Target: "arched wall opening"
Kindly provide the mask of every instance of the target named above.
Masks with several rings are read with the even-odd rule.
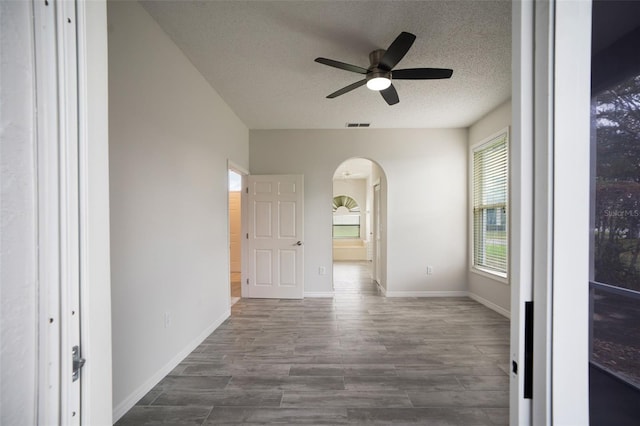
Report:
[[[333,176],[332,225],[332,253],[334,266],[337,262],[361,262],[369,268],[372,278],[386,291],[387,237],[386,233],[387,211],[387,179],[384,171],[379,164],[369,159],[357,157],[345,160],[336,169]]]

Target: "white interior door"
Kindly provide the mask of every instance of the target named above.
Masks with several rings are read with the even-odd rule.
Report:
[[[249,242],[249,273],[247,285],[249,298],[273,298],[302,299],[304,292],[303,198],[303,175],[250,175],[248,179],[249,228],[247,238]]]

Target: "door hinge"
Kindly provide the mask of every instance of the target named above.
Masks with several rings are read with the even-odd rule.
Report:
[[[250,234],[246,233],[246,239],[249,239],[249,235]]]
[[[248,277],[246,280],[246,284],[249,285],[249,280]]]
[[[249,191],[249,189],[247,186],[246,188],[246,192],[248,195]]]
[[[74,382],[78,380],[80,375],[80,370],[84,365],[87,361],[85,359],[80,357],[80,353],[79,346],[75,345],[72,349],[72,360],[73,364],[72,379]]]

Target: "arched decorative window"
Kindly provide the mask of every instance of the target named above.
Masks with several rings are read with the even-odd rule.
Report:
[[[346,195],[340,195],[333,198],[333,211],[335,212],[341,207],[345,207],[350,212],[359,212],[360,209],[356,201],[352,198]]]
[[[360,208],[357,202],[352,198],[346,195],[340,195],[333,198],[333,239],[350,238],[360,238]]]

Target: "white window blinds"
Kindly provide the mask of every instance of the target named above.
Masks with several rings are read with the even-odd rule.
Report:
[[[477,148],[473,152],[473,266],[480,269],[506,276],[508,264],[508,138],[506,131]]]

